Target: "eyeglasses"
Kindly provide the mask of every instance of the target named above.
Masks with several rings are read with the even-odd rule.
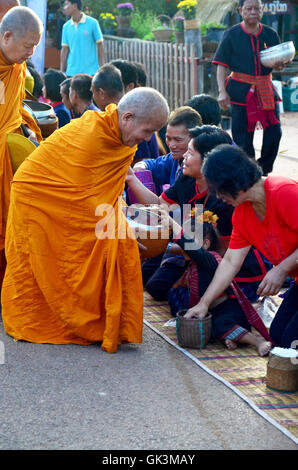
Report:
[[[256,11],[258,13],[262,12],[263,8],[262,6],[252,7],[243,6],[242,9],[242,11],[249,13],[254,12],[252,11]]]

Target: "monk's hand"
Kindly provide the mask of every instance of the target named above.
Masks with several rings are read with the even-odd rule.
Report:
[[[200,301],[200,302],[188,310],[184,316],[184,318],[189,319],[194,318],[203,319],[208,313],[209,309],[207,305],[204,302]]]
[[[37,142],[37,137],[34,131],[31,130],[28,126],[24,126],[27,134],[29,136],[27,137],[30,141],[34,142]]]
[[[219,104],[222,108],[227,109],[230,103],[230,99],[228,93],[227,94],[226,90],[223,90],[219,92],[218,100]]]
[[[283,285],[288,274],[283,270],[278,265],[274,267],[269,271],[268,271],[266,275],[260,284],[257,290],[257,294],[260,296],[265,296],[274,295],[278,294],[279,291]]]

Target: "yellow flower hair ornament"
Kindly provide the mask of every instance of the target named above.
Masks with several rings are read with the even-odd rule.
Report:
[[[205,222],[210,224],[214,226],[215,227],[217,226],[217,222],[219,218],[218,216],[211,211],[207,210],[206,209],[203,213],[198,216],[197,217],[197,221],[203,223]],[[192,217],[196,215],[197,209],[196,207],[191,210],[191,215]]]

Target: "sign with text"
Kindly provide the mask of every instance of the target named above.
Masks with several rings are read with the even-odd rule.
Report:
[[[264,15],[289,14],[290,14],[292,10],[292,6],[290,3],[277,0],[273,0],[272,2],[268,2],[264,3]]]

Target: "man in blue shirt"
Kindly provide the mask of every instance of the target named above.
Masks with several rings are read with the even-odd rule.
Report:
[[[70,77],[80,73],[84,73],[93,76],[100,66],[104,64],[105,60],[103,41],[103,37],[97,20],[85,14],[81,11],[82,5],[81,0],[66,0],[64,3],[64,14],[71,17],[63,26],[62,33],[60,66],[60,70]]]

